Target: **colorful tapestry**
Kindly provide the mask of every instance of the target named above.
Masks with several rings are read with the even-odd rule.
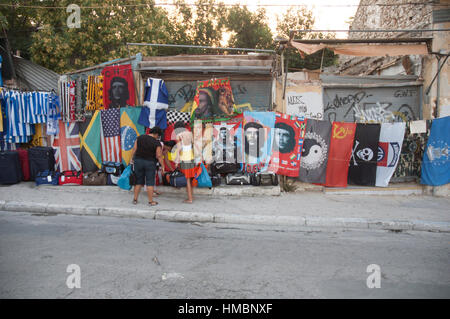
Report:
[[[59,121],[59,135],[51,137],[51,144],[55,151],[56,170],[60,172],[67,170],[81,170],[80,142],[79,127],[75,122],[66,123],[62,121]]]
[[[121,162],[121,156],[120,133],[120,109],[110,109],[101,111],[102,135],[101,145],[102,155],[102,161]]]
[[[450,183],[450,162],[449,158],[450,146],[450,116],[434,119],[432,125],[430,134],[423,158],[422,166],[421,183],[423,184],[437,186],[444,185]]]
[[[300,164],[299,178],[301,182],[324,184],[326,180],[327,163],[330,143],[332,123],[327,121],[308,119],[306,125],[306,130],[304,138]]]
[[[101,169],[101,124],[100,111],[98,110],[94,112],[93,117],[87,117],[84,122],[78,122],[79,128],[80,143],[81,153],[82,172],[92,172]]]
[[[145,133],[145,127],[137,123],[140,115],[141,108],[131,107],[125,107],[120,109],[120,132],[121,150],[122,162],[126,167],[130,162],[132,154],[132,150],[137,137]]]
[[[105,109],[112,108],[116,108],[135,105],[135,87],[132,69],[130,64],[125,65],[113,66],[107,66],[102,70],[103,80],[103,100]]]
[[[395,171],[400,157],[401,149],[405,132],[405,122],[397,122],[395,123],[382,123],[381,126],[378,151],[376,181],[376,186],[387,187],[391,178]]]
[[[260,171],[267,171],[272,151],[273,130],[275,123],[275,112],[244,112],[243,141],[241,146],[241,150],[243,155],[243,170],[252,173]]]
[[[274,133],[272,151],[272,155],[269,166],[269,170],[279,175],[294,177],[299,177],[300,161],[306,127],[307,120],[302,117],[292,116],[276,112],[276,120],[274,128]]]
[[[349,170],[348,177],[348,183],[351,184],[369,186],[375,186],[376,181],[377,163],[378,145],[381,127],[380,124],[367,124],[357,123]]]
[[[333,122],[332,127],[332,131],[330,143],[330,148],[328,158],[325,187],[347,187],[347,182],[348,172],[356,128],[356,123]]]
[[[214,79],[197,82],[197,87],[191,114],[196,119],[206,119],[219,116],[231,116],[235,111],[234,99],[229,78],[222,78],[220,79]]]

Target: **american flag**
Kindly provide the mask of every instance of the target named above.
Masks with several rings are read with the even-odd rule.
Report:
[[[61,172],[67,170],[81,170],[80,151],[80,147],[79,128],[77,123],[73,122],[69,124],[59,121],[59,132],[58,136],[52,136],[52,146],[56,151],[55,155],[56,165],[56,169]]]
[[[101,146],[102,156],[102,161],[121,162],[120,134],[120,108],[112,108],[114,109],[102,110],[101,112],[102,134]]]

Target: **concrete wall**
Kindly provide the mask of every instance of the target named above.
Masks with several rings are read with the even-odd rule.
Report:
[[[368,29],[450,29],[450,22],[438,23],[433,23],[433,10],[448,9],[450,5],[450,0],[439,0],[432,2],[428,0],[418,0],[408,5],[399,5],[399,1],[393,0],[361,0],[360,5],[355,15],[351,28],[352,30]],[[438,95],[437,90],[437,79],[433,84],[428,95],[423,94],[423,119],[450,115],[450,92],[449,88],[450,82],[449,72],[450,60],[447,61],[440,74],[440,89]],[[402,33],[385,32],[381,33],[361,33],[349,33],[349,38],[359,38],[363,39],[374,38],[432,37],[432,52],[443,50],[448,54],[450,50],[450,32],[424,32]],[[415,71],[424,79],[424,92],[428,88],[438,69],[438,61],[434,55],[428,55],[421,58],[416,56],[409,57],[415,67]],[[394,65],[382,71],[383,75],[405,74],[405,66],[400,63]],[[346,56],[340,56],[341,64],[357,58]],[[437,100],[439,94],[439,101]]]

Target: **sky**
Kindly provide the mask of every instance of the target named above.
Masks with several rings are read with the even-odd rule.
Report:
[[[276,34],[276,15],[285,12],[289,7],[294,5],[301,6],[307,6],[308,9],[312,11],[315,18],[315,24],[314,29],[327,30],[347,30],[350,26],[346,22],[351,17],[355,15],[360,0],[220,0],[226,4],[237,4],[246,5],[252,11],[256,11],[261,6],[265,6],[267,15],[269,19],[269,26],[271,27],[273,34]],[[336,38],[347,38],[347,33],[336,33]],[[194,3],[196,0],[186,0],[187,3]]]

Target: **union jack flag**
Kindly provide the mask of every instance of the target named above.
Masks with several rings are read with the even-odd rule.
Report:
[[[80,146],[79,129],[78,124],[74,122],[66,123],[59,121],[59,134],[56,136],[52,136],[52,147],[56,150],[55,155],[56,165],[56,169],[61,172],[67,170],[74,170],[81,171],[80,150]]]
[[[121,162],[121,154],[120,131],[120,108],[112,108],[114,109],[102,110],[101,112],[102,134],[101,147],[102,157],[102,161]]]

